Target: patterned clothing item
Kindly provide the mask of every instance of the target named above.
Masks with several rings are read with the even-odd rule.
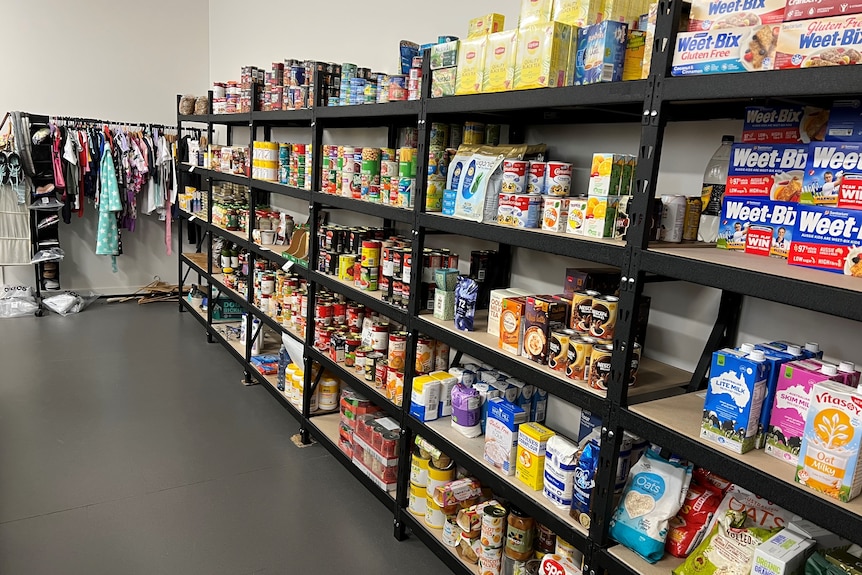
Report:
[[[109,150],[105,150],[102,156],[100,170],[100,190],[98,210],[99,214],[96,251],[96,255],[112,255],[113,272],[117,273],[116,257],[119,253],[119,232],[117,222],[118,214],[123,211],[116,172],[112,156]]]

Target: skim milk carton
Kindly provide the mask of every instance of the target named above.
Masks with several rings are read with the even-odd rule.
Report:
[[[766,361],[769,365],[769,376],[767,382],[766,393],[760,417],[755,447],[759,449],[765,448],[767,433],[769,426],[774,398],[781,371],[782,365],[795,360],[801,357],[801,350],[798,350],[798,345],[794,351],[799,351],[799,355],[794,355],[780,350],[767,344],[759,344],[755,347],[764,352]]]
[[[794,229],[787,263],[862,278],[862,212],[855,210],[825,206],[812,206],[799,204],[797,208],[798,212]]]
[[[763,401],[765,394],[769,368],[762,351],[756,350],[747,355],[732,349],[724,349],[713,353],[708,386],[703,412],[701,438],[718,444],[736,453],[744,453],[754,448]]]
[[[815,490],[845,502],[855,498],[862,490],[862,468],[859,464],[860,438],[862,438],[862,396],[855,389],[833,381],[824,381],[813,386],[796,476],[797,481]]]
[[[794,361],[786,364],[781,368],[776,386],[767,434],[765,449],[766,453],[791,464],[796,464],[800,449],[808,411],[811,390],[816,383],[831,378],[828,374],[821,373],[817,364],[804,361]]]

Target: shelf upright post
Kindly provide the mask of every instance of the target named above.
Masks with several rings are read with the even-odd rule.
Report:
[[[312,377],[313,367],[314,362],[308,352],[314,346],[314,314],[317,286],[309,272],[307,284],[307,299],[304,367],[303,397],[300,435],[302,443],[307,446],[311,441],[309,429],[310,411],[310,400],[316,384]],[[317,119],[316,113],[323,100],[322,95],[324,89],[321,70],[316,65],[313,74],[314,92],[315,90],[311,121],[312,135],[312,176],[311,185],[312,191],[321,189],[321,169],[322,163],[321,152],[323,136],[323,127]],[[320,204],[311,199],[308,207],[309,211],[308,223],[309,233],[308,270],[316,269],[319,251],[319,244],[316,234],[319,222]]]
[[[208,297],[207,314],[207,343],[214,343],[212,332],[213,326],[214,293],[214,287],[211,280],[213,273],[213,244],[214,234],[211,232],[207,234],[208,255],[207,262],[208,285],[207,292]],[[213,181],[210,176],[205,179],[207,186],[206,192],[208,196],[207,207],[207,221],[212,223],[213,203],[212,185]]]
[[[417,145],[417,174],[414,192],[414,199],[412,227],[412,255],[413,261],[410,280],[410,298],[407,305],[408,324],[406,327],[409,334],[407,343],[405,373],[402,398],[401,420],[401,430],[402,438],[399,455],[398,476],[394,523],[394,535],[399,541],[406,538],[406,524],[402,518],[408,505],[411,449],[413,434],[407,422],[416,363],[416,343],[419,335],[416,320],[422,308],[421,288],[423,271],[424,229],[420,228],[420,214],[424,212],[428,169],[428,151],[430,143],[430,133],[427,117],[426,104],[431,92],[430,49],[423,53],[422,68],[423,77],[430,80],[423,82],[420,98],[421,104],[417,121],[418,132]],[[394,129],[390,129],[390,143],[392,142]]]
[[[184,312],[184,307],[182,303],[184,278],[183,273],[182,255],[183,251],[182,246],[183,223],[182,218],[178,218],[178,248],[177,253],[178,275],[178,308],[180,313]],[[176,113],[178,132],[178,138],[181,134],[182,126],[181,116],[179,112],[179,104],[181,99],[181,95],[177,94],[177,113]],[[178,170],[177,172],[181,182],[183,177],[182,172]]]
[[[253,327],[254,314],[247,310],[245,352],[245,360],[243,384],[248,386],[257,383],[250,370],[252,345],[255,337],[263,337],[263,321],[256,333]],[[245,175],[247,182],[249,207],[247,221],[247,240],[250,244],[254,244],[254,231],[256,216],[256,206],[254,193],[251,187],[251,159],[249,159],[249,171]],[[246,301],[250,306],[254,306],[254,280],[257,256],[254,252],[249,251],[248,256],[249,263],[247,281]],[[255,120],[250,112],[249,117],[249,154],[253,154],[253,148],[256,132]],[[252,96],[250,105],[251,111],[256,106],[257,94],[256,84],[252,83]]]

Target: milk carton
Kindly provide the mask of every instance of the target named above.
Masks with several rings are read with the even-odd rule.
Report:
[[[805,204],[820,205],[830,205],[854,209],[862,209],[862,143],[834,142],[818,142],[811,144],[805,169],[805,174],[800,202]]]
[[[859,249],[862,244],[862,211],[824,206],[811,206],[799,204],[797,222],[793,230],[793,236],[787,263],[862,278],[862,260]]]
[[[484,459],[508,475],[514,475],[515,471],[519,426],[526,422],[527,416],[523,409],[499,397],[495,397],[488,400],[487,420],[485,430],[486,435],[484,450]]]
[[[697,75],[770,70],[773,68],[776,35],[771,26],[760,27],[716,28],[705,31],[679,33],[677,36],[671,72],[675,76]],[[757,53],[757,58],[748,55]]]
[[[708,387],[703,412],[701,438],[714,442],[736,453],[744,453],[754,448],[762,405],[766,390],[768,370],[764,354],[758,350],[746,355],[731,349],[724,349],[713,353]]]
[[[765,446],[766,453],[791,464],[796,464],[799,453],[809,405],[809,399],[812,388],[816,383],[829,379],[829,375],[820,372],[817,365],[803,361],[794,361],[786,364],[781,368],[776,386]]]
[[[798,204],[790,202],[780,202],[766,199],[750,198],[724,197],[722,205],[722,215],[718,232],[717,248],[742,251],[753,254],[787,258],[791,246],[797,217]]]
[[[513,297],[516,295],[507,289],[497,289],[491,291],[490,295],[487,332],[495,336],[499,337],[500,331],[500,318],[502,311],[502,301],[507,297]]]
[[[862,434],[862,396],[854,389],[833,381],[823,381],[813,386],[796,475],[797,481],[815,490],[845,502],[855,498],[862,490],[862,467],[859,463],[860,438]]]
[[[755,348],[763,351],[766,361],[769,365],[769,376],[767,382],[766,393],[760,417],[757,436],[755,443],[755,448],[760,449],[765,447],[767,433],[769,426],[775,394],[782,365],[795,360],[802,355],[800,350],[798,354],[791,354],[765,344],[760,344]],[[799,351],[797,346],[793,351]]]
[[[731,156],[726,184],[725,196],[741,196],[791,202],[798,202],[802,191],[804,172],[808,156],[808,146],[788,144],[759,144],[735,143],[732,147]]]
[[[814,552],[816,542],[788,529],[783,529],[756,547],[752,564],[752,573],[759,575],[799,575],[803,573],[805,562],[810,554]]]

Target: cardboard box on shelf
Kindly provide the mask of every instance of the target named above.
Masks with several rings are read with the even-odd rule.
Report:
[[[838,16],[843,16],[862,13],[862,2],[859,0],[787,0],[784,16],[784,22],[790,22],[800,20],[807,20]]]
[[[504,350],[515,355],[520,355],[523,344],[523,327],[526,310],[526,297],[518,296],[520,297],[508,297],[503,299],[501,306],[499,336],[499,347]]]
[[[527,413],[521,408],[499,397],[493,397],[487,401],[487,419],[485,433],[484,459],[507,475],[514,475],[515,471],[519,426],[527,421]]]
[[[460,43],[459,39],[458,40],[442,43],[432,45],[430,49],[430,66],[431,70],[454,67],[458,64],[458,54]]]
[[[862,211],[824,206],[812,206],[799,204],[798,209],[797,223],[794,228],[788,261],[791,265],[807,267],[862,278]]]
[[[514,75],[518,35],[516,29],[489,34],[486,47],[482,88],[483,93],[506,91],[513,89]]]
[[[519,16],[519,27],[521,27],[537,23],[542,23],[550,21],[553,13],[554,5],[554,0],[522,0]]]
[[[473,94],[480,93],[483,81],[485,50],[487,42],[487,34],[482,34],[481,36],[461,41],[458,56],[458,64],[455,91],[456,95]]]
[[[568,268],[565,270],[564,289],[564,296],[570,299],[575,292],[587,290],[594,290],[607,295],[615,294],[619,290],[621,273],[617,269],[607,266],[597,265],[594,267],[589,267]]]
[[[761,575],[792,575],[802,573],[805,562],[809,555],[814,552],[816,542],[801,535],[793,532],[788,529],[783,529],[756,547],[752,565],[752,572]]]
[[[629,28],[623,23],[606,20],[585,28],[578,28],[576,56],[574,66],[574,85],[584,85],[607,82],[614,82],[622,80],[626,51],[626,42]]]
[[[798,202],[802,192],[805,169],[808,157],[808,146],[800,144],[757,144],[739,143],[732,146],[725,196],[738,196],[792,202]]]
[[[643,79],[643,63],[646,50],[646,45],[647,33],[642,30],[630,30],[627,37],[622,77],[622,81]]]
[[[577,28],[581,28],[589,26],[598,22],[602,11],[602,0],[555,0],[554,7],[553,20],[571,25]]]
[[[783,202],[754,198],[742,198],[726,196],[722,204],[722,214],[719,225],[717,247],[723,249],[743,251],[760,255],[770,255],[778,257],[786,257],[791,247],[798,215],[797,203]],[[772,242],[766,245],[766,235],[768,227]],[[748,235],[752,236],[750,241]]]
[[[743,126],[742,143],[763,143],[786,144],[801,143],[806,144],[812,141],[822,141],[826,139],[827,125],[830,120],[830,110],[809,106],[793,106],[789,105],[780,107],[766,106],[759,106],[747,107]]]
[[[565,86],[569,54],[573,34],[571,26],[558,22],[544,22],[521,27],[518,33],[519,37],[514,76],[514,89],[524,89]]]
[[[862,142],[815,142],[810,145],[804,176],[802,192],[800,198],[800,203],[818,205],[829,205],[857,209],[862,208]]]
[[[515,474],[517,478],[534,491],[542,489],[544,480],[544,470],[547,441],[554,436],[555,432],[538,423],[529,422],[521,425],[519,429],[518,439],[516,469]]]
[[[833,17],[782,23],[779,33],[775,58],[775,69],[807,68],[824,66],[851,65],[862,63],[862,19],[852,16],[836,16]]]
[[[701,31],[713,29],[724,29],[734,27],[752,27],[764,24],[779,24],[783,21],[786,8],[786,0],[692,0],[689,24],[689,31]]]
[[[617,211],[620,200],[620,196],[590,196],[587,201],[587,205],[583,228],[583,235],[595,238],[613,238],[617,220]]]
[[[443,68],[431,71],[432,77],[431,96],[435,98],[447,96],[452,96],[456,94],[457,67],[451,67],[449,68]]]
[[[505,19],[505,15],[494,13],[490,13],[470,20],[468,28],[468,33],[467,38],[471,39],[491,33],[499,32],[504,29]]]
[[[828,141],[857,142],[862,141],[862,101],[858,100],[842,100],[833,102],[832,108],[829,113],[825,139]]]
[[[594,153],[591,164],[588,191],[588,196],[615,196],[620,195],[621,184],[626,167],[630,157],[628,154],[608,153]]]
[[[551,326],[553,322],[566,323],[567,305],[562,301],[556,300],[551,297],[529,296],[526,299],[525,320],[523,342],[523,350],[521,354],[536,362],[543,364],[547,363],[547,358]]]
[[[680,33],[677,37],[671,72],[675,76],[680,76],[764,71],[773,69],[776,56],[777,27],[767,26],[744,28],[722,28],[705,31]]]

